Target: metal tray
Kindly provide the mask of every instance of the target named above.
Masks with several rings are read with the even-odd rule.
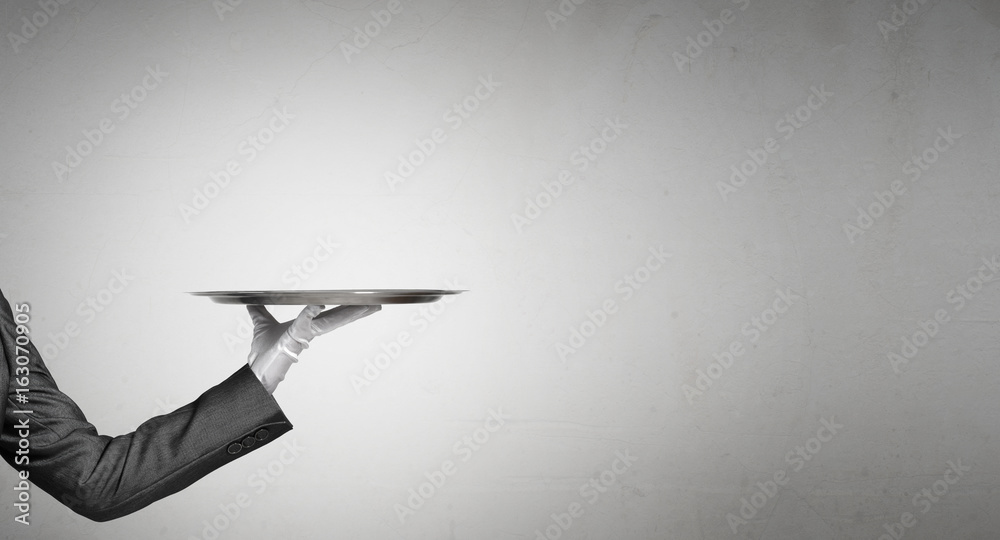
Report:
[[[460,294],[465,290],[405,289],[377,289],[359,290],[277,290],[255,291],[205,291],[188,293],[196,296],[207,297],[219,304],[268,305],[370,305],[428,303],[437,301],[446,295]]]

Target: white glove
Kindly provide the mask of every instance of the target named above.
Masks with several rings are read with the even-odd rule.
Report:
[[[298,360],[298,355],[309,346],[309,342],[316,337],[381,310],[381,306],[341,306],[322,312],[324,306],[311,305],[304,308],[294,321],[278,323],[263,305],[248,305],[248,310],[254,325],[254,334],[248,359],[251,369],[269,393],[273,393],[274,389],[284,378],[290,366]]]

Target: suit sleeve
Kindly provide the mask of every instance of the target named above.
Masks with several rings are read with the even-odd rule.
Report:
[[[79,514],[96,521],[105,521],[124,516],[185,488],[214,470],[273,441],[293,427],[270,394],[246,365],[217,386],[211,388],[191,403],[168,414],[154,417],[142,423],[134,432],[113,437],[100,434],[70,397],[61,392],[34,346],[29,344],[28,355],[21,354],[20,363],[27,355],[29,386],[28,403],[15,403],[17,382],[26,371],[16,371],[15,329],[10,306],[0,292],[0,335],[2,339],[1,361],[10,383],[4,385],[3,429],[0,435],[0,455],[15,468],[28,471],[30,481]],[[28,434],[28,453],[16,454],[24,434]]]

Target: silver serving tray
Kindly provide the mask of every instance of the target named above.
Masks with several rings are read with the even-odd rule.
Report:
[[[446,295],[460,294],[465,290],[405,289],[376,289],[362,290],[273,290],[251,291],[205,291],[188,293],[196,296],[207,297],[219,304],[268,305],[370,305],[428,303],[437,301]]]

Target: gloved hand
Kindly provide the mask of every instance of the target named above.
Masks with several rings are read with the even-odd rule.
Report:
[[[277,322],[263,305],[248,305],[248,310],[254,325],[254,334],[248,359],[252,370],[270,394],[284,378],[287,371],[292,364],[298,361],[298,355],[309,346],[309,342],[314,338],[354,321],[382,310],[380,306],[341,306],[322,312],[324,306],[311,305],[304,308],[295,320],[282,323]]]

